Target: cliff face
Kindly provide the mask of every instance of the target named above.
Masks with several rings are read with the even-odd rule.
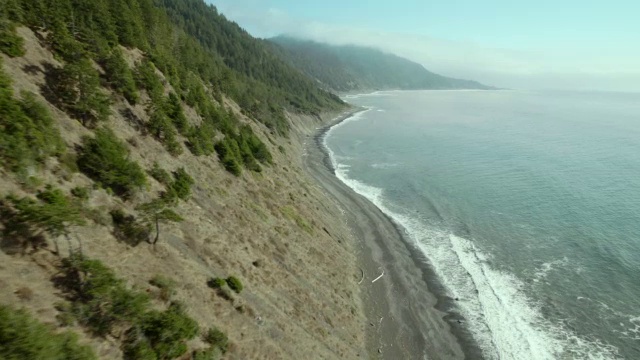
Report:
[[[84,257],[99,260],[124,280],[127,287],[150,295],[152,308],[162,310],[173,300],[183,303],[187,314],[197,321],[201,329],[216,327],[228,335],[230,344],[224,357],[232,359],[300,359],[312,353],[314,358],[356,358],[364,353],[364,320],[357,282],[359,277],[353,246],[347,227],[336,215],[340,210],[303,172],[301,158],[309,134],[333,116],[289,115],[286,121],[292,126],[288,137],[275,135],[265,124],[249,119],[236,103],[223,95],[216,104],[234,115],[241,124],[249,126],[273,156],[272,164],[261,168],[261,172],[245,171],[238,177],[227,171],[217,156],[194,156],[184,144],[189,142],[181,135],[176,135],[182,152],[172,156],[156,137],[142,130],[151,120],[150,95],[142,89],[136,106],[110,91],[110,116],[102,126],[108,126],[129,151],[129,158],[148,172],[156,164],[170,173],[182,168],[192,177],[191,195],[172,208],[184,221],[161,223],[159,241],[154,246],[144,241],[134,246],[118,233],[111,214],[115,210],[141,218],[140,206],[160,196],[166,185],[147,175],[147,185],[126,198],[117,195],[68,163],[82,149],[84,136],[95,137],[95,130],[87,127],[44,97],[50,83],[46,81],[47,71],[63,66],[44,44],[45,35],[20,26],[16,33],[24,39],[25,56],[11,58],[1,54],[3,71],[11,78],[15,96],[24,90],[34,93],[36,98],[50,113],[65,145],[68,158],[48,157],[42,164],[27,168],[28,177],[0,167],[0,196],[32,197],[50,184],[71,198],[72,189],[85,188],[87,193],[81,202],[85,225],[68,225],[68,236],[54,236],[43,232],[41,245],[36,248],[11,234],[5,221],[0,226],[3,233],[0,260],[0,304],[26,309],[40,321],[62,330],[60,310],[69,299],[52,280],[60,273],[62,258],[81,251]],[[66,328],[80,335],[80,343],[89,344],[100,359],[122,359],[126,324],[100,336],[91,335],[81,321],[71,321]],[[207,283],[210,278],[238,277],[245,287],[239,294],[212,289]],[[181,101],[186,120],[195,126],[204,122],[197,110]],[[132,68],[145,57],[140,51],[121,48],[127,62]],[[159,286],[149,283],[154,278],[167,278],[175,283],[173,291],[163,294]],[[208,346],[197,336],[187,342],[189,351],[184,356]],[[174,90],[159,70],[165,95]],[[93,67],[103,74],[104,69],[93,62]]]

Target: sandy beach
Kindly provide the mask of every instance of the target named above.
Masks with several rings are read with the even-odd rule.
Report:
[[[352,116],[356,111],[337,117],[330,124],[316,132],[312,141],[307,142],[306,155],[303,162],[306,170],[342,208],[344,219],[350,228],[358,250],[358,257],[364,277],[360,284],[367,318],[367,349],[371,358],[392,359],[445,359],[480,358],[481,354],[461,325],[453,329],[450,323],[463,324],[445,312],[452,300],[442,295],[438,296],[438,285],[423,256],[409,245],[402,235],[402,230],[371,202],[348,187],[335,176],[329,157],[323,144],[323,138],[330,127]]]

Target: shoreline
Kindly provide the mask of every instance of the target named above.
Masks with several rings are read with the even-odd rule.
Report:
[[[366,198],[358,194],[337,178],[328,151],[324,145],[324,138],[331,128],[365,110],[364,108],[356,108],[335,118],[313,134],[313,143],[308,143],[303,163],[307,173],[313,177],[324,190],[338,202],[355,240],[359,265],[365,276],[361,286],[366,318],[366,341],[369,358],[392,359],[443,359],[482,358],[482,352],[464,325],[464,319],[452,311],[456,302],[446,295],[443,287],[422,252],[413,245],[402,227]],[[380,275],[383,269],[385,275],[374,283],[370,282]]]

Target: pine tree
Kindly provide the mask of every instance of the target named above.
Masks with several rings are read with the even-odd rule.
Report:
[[[51,70],[54,73],[49,76],[49,85],[52,89],[53,93],[57,98],[59,106],[66,110],[69,114],[77,118],[86,126],[93,126],[98,122],[106,120],[110,114],[109,103],[108,97],[101,91],[99,74],[93,66],[90,60],[83,58],[72,62],[67,63],[63,68]]]
[[[133,76],[132,72],[124,58],[121,50],[116,47],[103,59],[102,64],[111,87],[126,98],[131,104],[135,104],[138,100],[139,96]]]

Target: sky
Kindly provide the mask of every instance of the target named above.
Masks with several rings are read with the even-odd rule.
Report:
[[[264,38],[285,34],[333,44],[351,44],[375,47],[418,62],[430,70],[448,76],[476,80],[493,86],[526,89],[565,89],[619,91],[640,91],[640,2],[631,0],[554,0],[521,1],[517,0],[405,0],[383,1],[327,0],[319,1],[297,0],[207,0],[229,19],[236,22],[254,36]]]

